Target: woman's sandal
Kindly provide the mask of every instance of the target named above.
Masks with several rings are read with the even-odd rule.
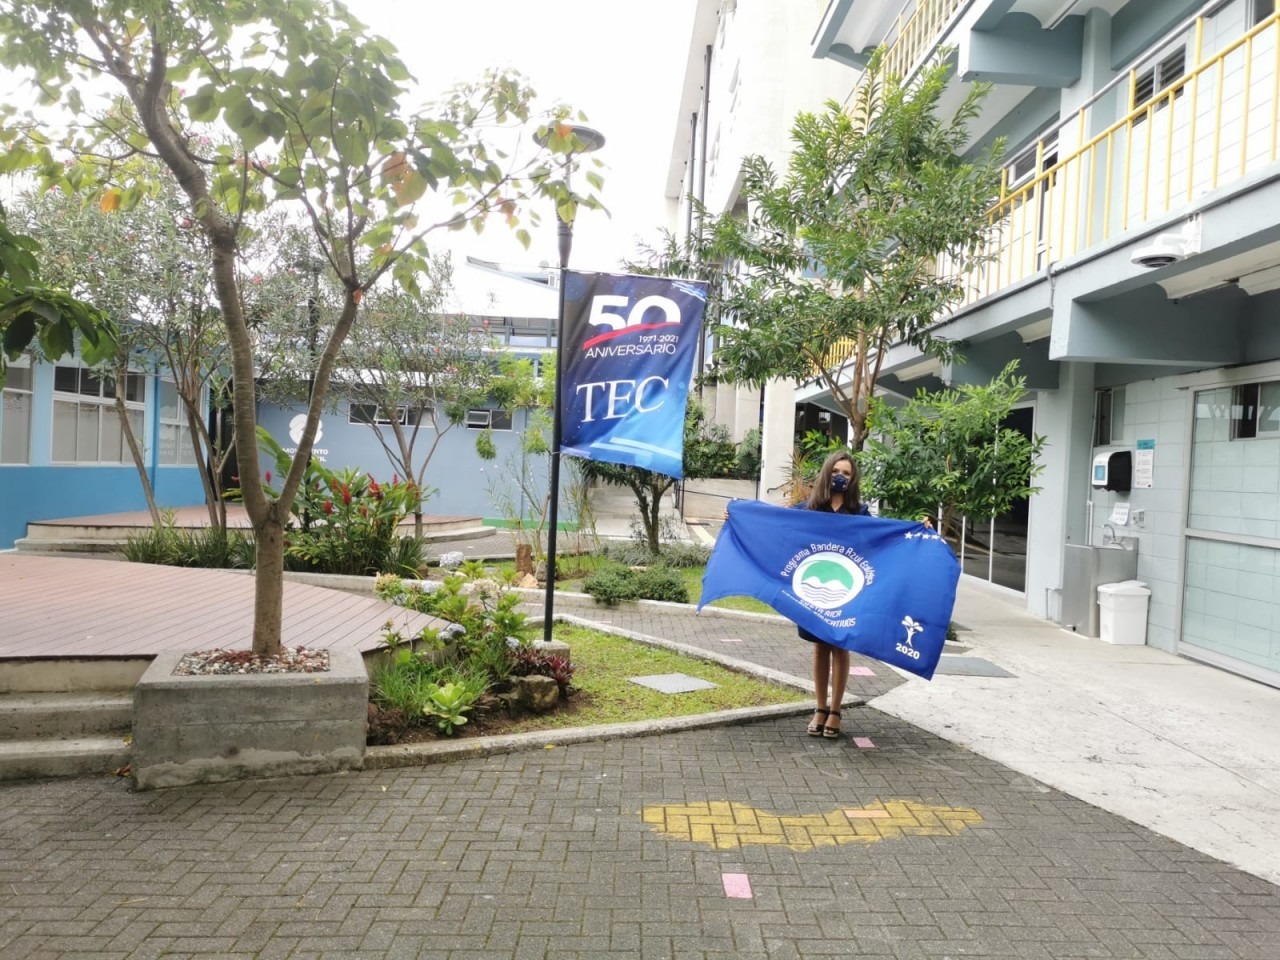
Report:
[[[825,723],[816,721],[816,719],[811,721],[807,728],[807,732],[809,736],[817,737],[824,736],[825,727]],[[822,714],[824,718],[830,714],[830,710],[819,708],[815,710],[815,715]]]
[[[822,737],[829,739],[834,739],[839,738],[841,730],[839,726],[832,727],[828,722],[822,729]],[[837,710],[833,711],[827,711],[828,718],[832,717],[841,718],[841,712]]]

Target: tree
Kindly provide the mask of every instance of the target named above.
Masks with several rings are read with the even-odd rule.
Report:
[[[661,547],[661,513],[662,499],[676,483],[676,478],[639,467],[586,459],[579,460],[582,473],[589,479],[597,479],[612,485],[626,487],[633,492],[639,512],[641,528],[649,553],[657,558]],[[725,431],[706,425],[704,410],[691,400],[686,409],[683,442],[683,472],[686,479],[724,476],[732,471],[738,452]]]
[[[113,351],[117,330],[101,311],[61,290],[40,283],[37,255],[41,248],[33,238],[10,230],[4,208],[0,206],[0,357],[0,387],[4,385],[9,361],[17,359],[35,343],[43,356],[55,360],[73,351],[77,342],[87,363],[99,362]]]
[[[945,536],[959,536],[959,517],[988,518],[1006,513],[1014,503],[1039,491],[1031,482],[1044,468],[1038,463],[1046,438],[1028,435],[1001,425],[1026,393],[1026,378],[1016,376],[1017,361],[1013,361],[987,385],[965,385],[931,394],[922,392],[898,409],[878,397],[872,400],[868,421],[872,436],[859,456],[863,499],[881,501],[884,514],[912,518],[940,512],[938,530]]]
[[[545,198],[571,223],[579,205],[599,206],[594,196],[572,194],[566,184],[570,163],[550,162],[549,154],[569,155],[582,146],[557,109],[538,126],[547,149],[523,154],[527,136],[504,149],[491,143],[492,130],[532,121],[531,93],[516,76],[491,74],[481,83],[460,86],[430,113],[405,109],[409,73],[387,40],[371,36],[343,5],[322,0],[269,0],[224,4],[190,0],[0,0],[1,63],[30,75],[45,98],[72,113],[74,130],[62,146],[96,162],[93,175],[74,179],[51,162],[44,167],[46,184],[94,192],[105,209],[126,208],[144,199],[151,184],[122,162],[139,153],[154,156],[174,175],[209,246],[212,281],[230,346],[235,439],[245,505],[254,532],[256,563],[253,651],[261,656],[279,654],[283,595],[283,536],[311,451],[338,352],[357,319],[364,296],[387,274],[411,291],[425,264],[427,234],[441,228],[482,228],[496,213],[527,242],[518,214],[527,200]],[[262,476],[256,433],[254,339],[247,323],[240,270],[241,241],[256,212],[283,203],[311,229],[316,250],[343,295],[319,356],[303,435],[279,493],[251,479]],[[83,98],[105,81],[123,95],[108,107],[93,106]],[[231,144],[207,131],[227,131]]]
[[[184,199],[172,177],[154,161],[132,160],[150,167],[145,174],[155,187],[145,202],[126,210],[105,210],[78,194],[53,191],[26,195],[14,215],[45,240],[44,272],[53,282],[78,294],[110,316],[118,331],[114,353],[96,367],[115,384],[117,414],[154,522],[162,520],[150,483],[148,467],[124,404],[128,370],[140,366],[161,372],[172,389],[186,428],[177,432],[185,436],[191,459],[201,478],[212,525],[225,530],[225,508],[222,498],[221,473],[230,446],[209,431],[204,405],[206,392],[214,403],[226,379],[221,375],[227,360],[227,341],[211,285],[207,243],[184,208]],[[252,245],[262,234],[246,239],[245,253],[255,256]]]
[[[977,161],[963,159],[967,122],[975,116],[986,87],[976,84],[949,122],[939,118],[938,110],[950,67],[943,63],[924,68],[910,86],[884,74],[876,54],[850,113],[831,101],[823,114],[800,113],[791,132],[795,145],[784,177],[758,155],[743,162],[747,216],[724,215],[711,227],[715,236],[706,256],[725,258],[728,289],[723,307],[730,323],[719,328],[720,375],[731,381],[761,384],[773,378],[821,379],[851,424],[853,448],[861,449],[867,434],[866,413],[887,347],[902,341],[930,355],[947,356],[953,346],[932,333],[938,318],[963,297],[965,279],[981,265],[989,204],[998,191],[999,142]]]
[[[426,472],[443,437],[457,424],[465,423],[469,410],[487,403],[499,372],[489,337],[465,316],[443,312],[442,307],[448,288],[449,265],[447,260],[433,265],[433,281],[420,287],[417,295],[395,290],[380,293],[367,307],[367,318],[343,347],[341,380],[336,389],[352,403],[361,405],[372,414],[368,421],[394,470],[413,480],[420,491],[427,491]],[[421,500],[414,509],[416,536],[423,536]]]

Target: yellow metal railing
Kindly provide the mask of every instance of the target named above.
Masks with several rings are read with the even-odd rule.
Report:
[[[1186,73],[1134,107],[1138,70],[1041,139],[1036,148],[1036,174],[1024,183],[1002,186],[1000,197],[989,212],[990,226],[983,268],[970,277],[962,307],[1035,275],[1050,263],[1063,260],[1182,207],[1193,209],[1197,197],[1248,176],[1277,159],[1280,106],[1280,16],[1277,12],[1209,56],[1202,56],[1206,19],[1200,17],[1187,32]],[[1121,117],[1098,130],[1104,115]],[[943,270],[955,270],[955,261],[939,264]]]
[[[889,39],[884,60],[885,73],[906,79],[910,73],[936,46],[946,26],[965,0],[918,0],[910,15],[901,14],[886,35]]]

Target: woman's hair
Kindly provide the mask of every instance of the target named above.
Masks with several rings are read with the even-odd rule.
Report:
[[[842,461],[848,461],[852,470],[849,486],[844,493],[845,508],[856,512],[860,505],[860,495],[859,490],[860,476],[856,460],[848,450],[839,449],[828,455],[814,481],[808,501],[808,509],[826,510],[830,508],[832,478],[835,465]]]

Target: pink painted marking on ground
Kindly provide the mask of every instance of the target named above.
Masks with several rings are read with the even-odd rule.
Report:
[[[725,873],[721,875],[726,896],[730,898],[747,899],[752,899],[751,885],[747,874]]]
[[[870,738],[862,737],[853,737],[852,740],[857,747],[861,749],[874,749],[875,745]]]
[[[849,675],[854,676],[875,676],[875,672],[868,667],[862,666],[850,666]]]
[[[891,815],[885,810],[864,810],[846,810],[845,813],[848,818],[854,819],[887,818]]]

